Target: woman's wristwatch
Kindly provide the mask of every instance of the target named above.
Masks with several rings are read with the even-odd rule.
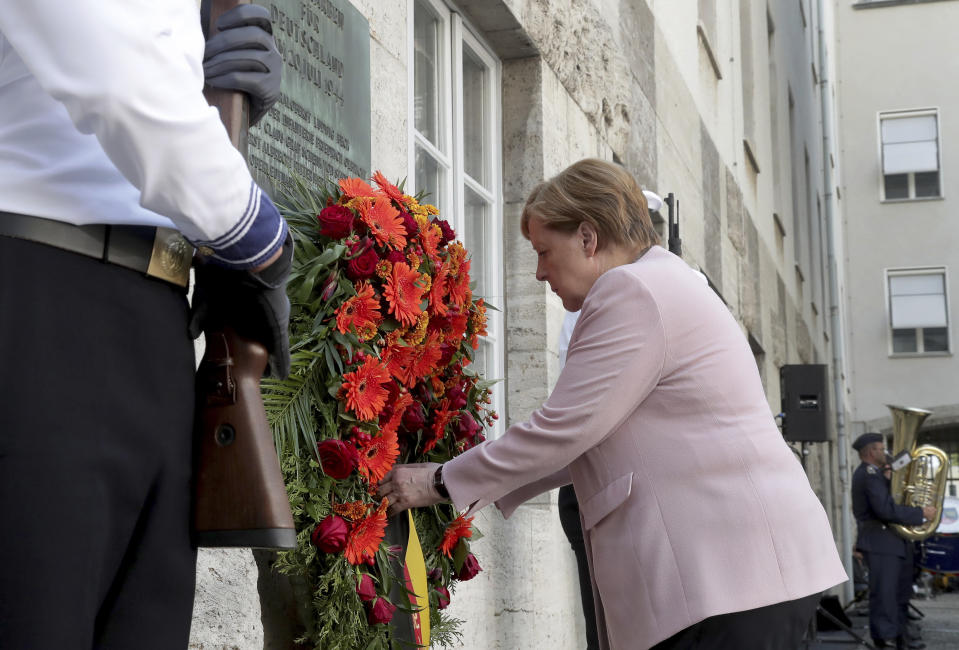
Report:
[[[449,493],[445,485],[442,475],[443,465],[441,464],[436,470],[433,477],[433,486],[437,493],[445,500],[449,500],[450,498]]]

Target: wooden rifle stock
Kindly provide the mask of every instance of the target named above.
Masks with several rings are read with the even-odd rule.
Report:
[[[197,460],[194,507],[194,542],[200,547],[239,547],[291,549],[296,547],[296,533],[279,462],[260,393],[260,381],[268,361],[267,349],[258,342],[243,338],[230,328],[206,332],[206,350],[197,375]],[[249,111],[247,98],[241,93],[208,88],[205,92],[208,102],[217,107],[234,145],[245,155]],[[208,33],[213,34],[216,19],[222,12],[247,0],[212,0]]]
[[[296,533],[273,439],[267,420],[260,392],[260,378],[267,364],[268,354],[263,344],[239,336],[230,327],[220,331],[207,333],[205,354],[197,375],[199,448],[194,509],[194,536],[198,546],[215,547],[296,548]]]

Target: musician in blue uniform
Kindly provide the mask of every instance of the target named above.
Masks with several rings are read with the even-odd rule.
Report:
[[[916,648],[926,647],[920,640],[909,641],[906,637],[906,619],[897,602],[897,596],[907,553],[907,542],[891,528],[891,524],[918,525],[936,515],[933,507],[913,507],[895,504],[891,494],[889,481],[883,474],[882,469],[886,461],[886,451],[882,436],[877,433],[864,433],[854,441],[853,448],[859,452],[861,463],[853,473],[852,488],[853,511],[858,524],[857,548],[865,555],[869,571],[869,608],[870,632],[877,647]]]

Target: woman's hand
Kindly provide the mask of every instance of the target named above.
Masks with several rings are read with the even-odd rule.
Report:
[[[381,498],[385,497],[388,501],[388,516],[393,516],[411,508],[424,507],[444,501],[433,485],[434,474],[440,465],[436,463],[415,463],[413,464],[398,464],[384,476],[379,485],[378,493]]]

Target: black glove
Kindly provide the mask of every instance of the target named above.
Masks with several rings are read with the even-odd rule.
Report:
[[[196,278],[193,295],[190,326],[191,335],[195,338],[203,331],[213,331],[229,325],[240,335],[263,343],[269,352],[269,372],[276,377],[284,380],[290,373],[289,328],[290,304],[286,292],[287,279],[292,265],[293,249],[292,237],[288,235],[280,257],[269,266],[259,272],[230,270],[211,263],[197,262],[195,270]]]
[[[283,61],[273,38],[269,10],[257,5],[248,4],[237,6],[221,14],[216,21],[217,34],[207,40],[203,63],[206,83],[215,88],[245,92],[251,97],[250,124],[255,124],[267,113],[280,96]]]

